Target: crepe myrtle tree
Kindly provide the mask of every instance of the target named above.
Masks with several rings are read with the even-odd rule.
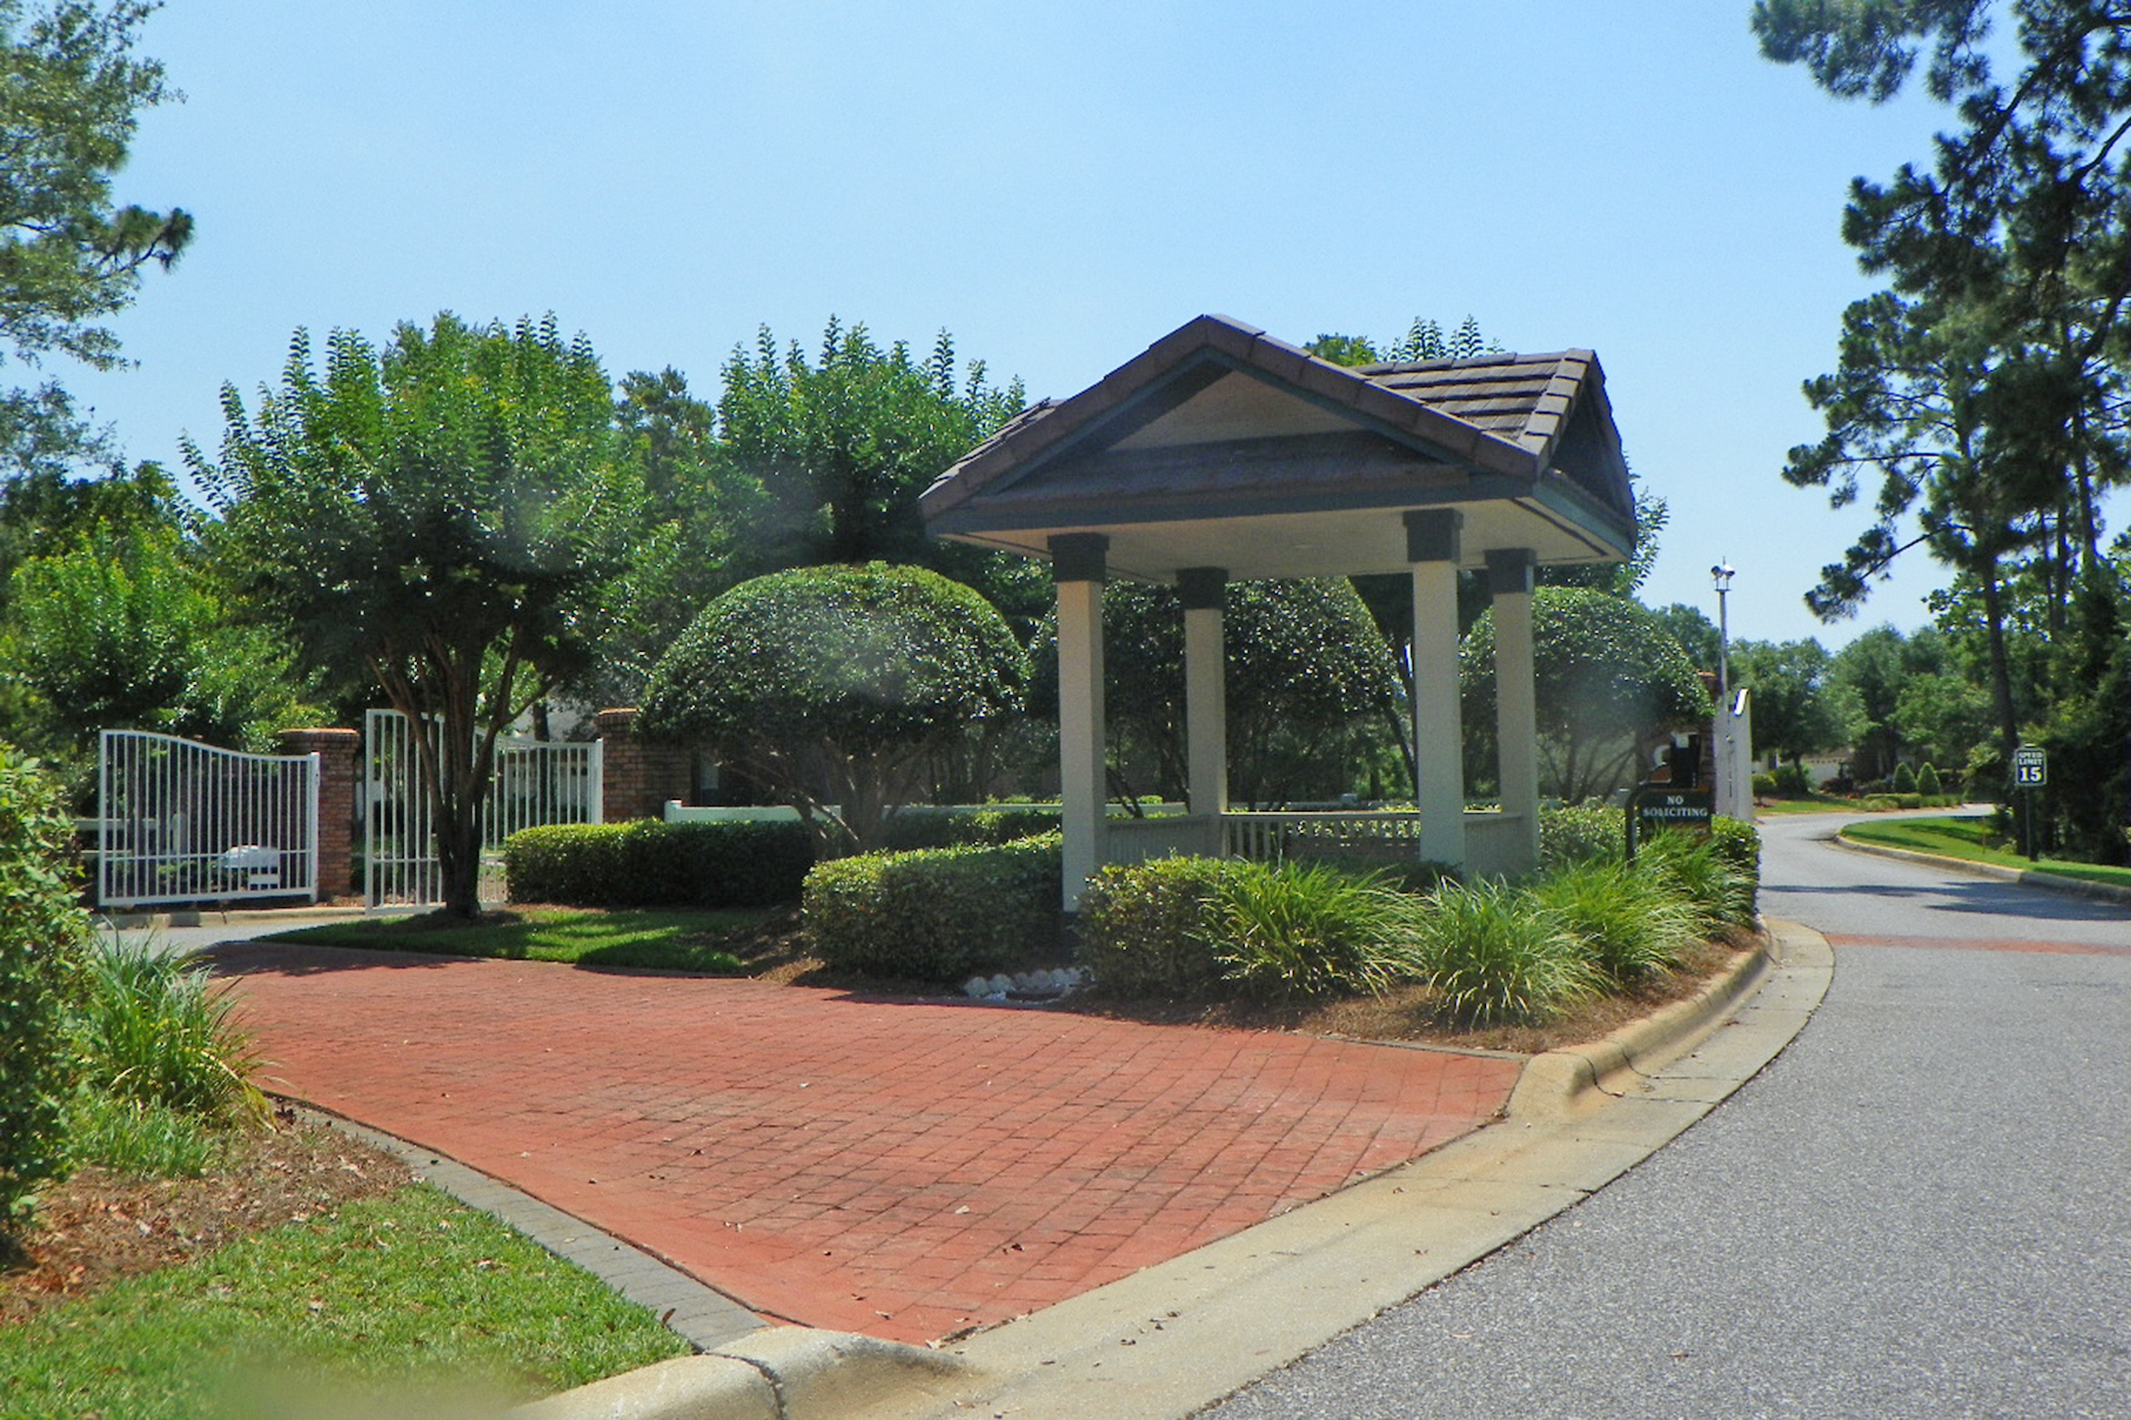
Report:
[[[932,753],[962,736],[972,724],[1019,713],[1028,679],[1028,659],[997,610],[976,591],[923,568],[873,563],[800,568],[751,579],[714,600],[654,669],[638,724],[646,735],[697,742],[795,808],[832,851],[867,851],[881,845],[886,820],[913,795]]]
[[[1638,749],[1652,736],[1702,724],[1712,715],[1709,696],[1684,650],[1651,612],[1635,603],[1591,589],[1541,586],[1533,592],[1532,615],[1542,792],[1572,802],[1612,791],[1633,773]],[[1493,742],[1496,704],[1494,627],[1491,610],[1470,629],[1461,648],[1462,717],[1470,756],[1482,759]]]
[[[610,384],[583,336],[565,341],[552,318],[476,326],[445,313],[427,330],[403,323],[382,351],[354,332],[333,332],[319,373],[305,332],[296,333],[279,390],[266,387],[250,411],[232,386],[223,391],[226,429],[218,461],[187,441],[185,462],[221,522],[206,531],[240,597],[292,629],[310,660],[347,680],[366,678],[417,727],[417,752],[435,828],[445,912],[476,914],[483,811],[498,735],[587,657],[588,604],[621,568],[641,491],[637,473],[618,445]]]

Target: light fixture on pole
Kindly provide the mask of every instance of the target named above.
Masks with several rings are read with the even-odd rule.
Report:
[[[1728,702],[1729,696],[1728,673],[1728,625],[1726,597],[1736,569],[1721,561],[1710,569],[1719,601],[1719,682],[1720,696]]]

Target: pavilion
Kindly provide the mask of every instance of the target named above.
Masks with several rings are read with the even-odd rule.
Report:
[[[1538,804],[1531,595],[1537,566],[1620,561],[1635,549],[1634,499],[1599,365],[1590,350],[1342,368],[1225,316],[1193,319],[1077,396],[1033,405],[940,476],[920,501],[931,534],[1050,560],[1057,596],[1066,907],[1071,910],[1095,867],[1165,849],[1219,852],[1227,804],[1223,630],[1224,585],[1231,579],[1409,573],[1412,585],[1417,857],[1489,872],[1512,872],[1536,861]],[[1110,576],[1177,585],[1184,608],[1188,818],[1153,822],[1167,838],[1124,844],[1105,813],[1102,586]],[[1496,623],[1501,809],[1484,814],[1465,811],[1458,678],[1457,572],[1484,569]]]

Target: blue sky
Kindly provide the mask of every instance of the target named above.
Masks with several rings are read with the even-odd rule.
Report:
[[[1195,314],[1219,311],[1300,343],[1326,331],[1394,337],[1418,314],[1453,325],[1468,314],[1509,349],[1596,349],[1633,467],[1673,510],[1647,600],[1714,606],[1707,568],[1722,557],[1739,569],[1730,604],[1733,635],[1839,643],[1879,621],[1918,626],[1939,570],[1921,562],[1879,590],[1859,620],[1822,627],[1799,598],[1862,523],[1780,480],[1785,450],[1822,432],[1798,386],[1832,364],[1841,308],[1871,288],[1838,236],[1847,182],[1923,158],[1946,115],[1919,98],[1877,108],[1827,99],[1803,73],[1758,58],[1742,0],[1514,7],[1414,0],[1363,7],[1228,3],[660,3],[170,0],[143,38],[188,100],[150,113],[119,185],[122,199],[194,212],[195,247],[115,323],[137,368],[107,377],[58,371],[112,423],[131,456],[175,462],[180,433],[215,444],[220,385],[272,382],[296,326],[383,333],[446,308],[475,319],[549,312],[592,339],[612,374],[672,365],[713,398],[722,362],[762,324],[812,345],[831,313],[924,346],[944,327],[963,353],[1042,396],[1073,394]]]

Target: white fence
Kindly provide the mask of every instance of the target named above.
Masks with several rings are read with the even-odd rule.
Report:
[[[105,730],[99,741],[96,900],[105,908],[298,896],[316,901],[318,884],[317,831],[320,764],[318,756],[252,756],[150,732]]]
[[[366,712],[363,752],[364,890],[368,905],[434,905],[442,900],[442,875],[436,852],[435,824],[422,771],[414,723],[391,709]],[[602,821],[602,746],[597,742],[556,742],[511,737],[497,742],[494,773],[483,809],[482,901],[498,901],[505,895],[499,851],[506,837],[525,828]]]

